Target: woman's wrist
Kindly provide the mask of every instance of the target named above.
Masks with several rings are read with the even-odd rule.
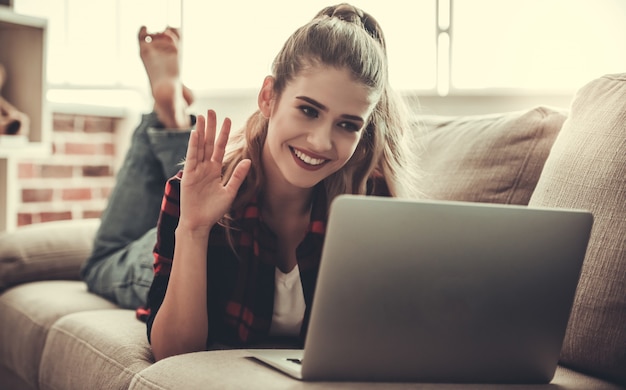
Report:
[[[186,223],[181,220],[178,225],[175,232],[176,236],[181,235],[185,237],[193,238],[198,239],[208,239],[211,230],[214,225],[195,225]]]

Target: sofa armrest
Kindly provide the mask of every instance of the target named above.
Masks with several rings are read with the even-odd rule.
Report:
[[[81,266],[91,252],[94,235],[100,223],[99,219],[86,219],[82,220],[58,221],[43,223],[21,227],[11,232],[0,232],[0,292],[17,284],[40,280],[64,279],[78,280]]]
[[[577,291],[561,353],[561,364],[582,372],[626,385],[626,103],[626,73],[601,76],[579,89],[571,103],[570,114],[555,142],[529,204],[534,207],[554,207],[590,210],[594,216],[594,223],[581,273]]]

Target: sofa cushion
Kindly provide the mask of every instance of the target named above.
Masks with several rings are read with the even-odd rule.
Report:
[[[455,117],[425,116],[420,119],[425,126],[425,131],[421,138],[424,149],[421,164],[424,170],[425,178],[423,191],[428,198],[438,199],[527,205],[534,189],[552,145],[566,117],[566,112],[546,107],[537,107],[530,110],[496,114]]]
[[[43,281],[25,284],[11,288],[0,296],[0,363],[34,388],[37,388],[40,359],[49,328],[60,318],[67,314],[80,311],[116,308],[114,304],[98,296],[87,292],[86,284],[79,281]]]
[[[579,90],[572,103],[570,115],[556,141],[530,202],[531,206],[541,206],[586,209],[594,213],[594,224],[562,351],[561,362],[578,370],[626,384],[626,74],[604,76],[591,82]]]
[[[80,267],[90,253],[95,233],[99,224],[99,219],[87,219],[85,220],[59,221],[23,226],[14,231],[0,233],[0,292],[11,286],[30,281],[60,279],[78,280]]]
[[[231,350],[190,353],[162,360],[137,374],[131,382],[130,390],[157,390],[182,388],[187,389],[335,389],[418,389],[445,390],[465,390],[502,389],[510,387],[496,384],[492,385],[478,384],[436,384],[394,383],[316,382],[302,382],[285,375],[270,367],[251,358],[251,354],[244,350]],[[520,390],[546,390],[550,389],[569,390],[620,390],[619,386],[586,376],[563,367],[558,367],[552,383],[548,385],[513,385],[509,388]]]
[[[42,354],[39,385],[41,390],[104,389],[127,389],[134,375],[153,363],[152,354],[147,340],[145,324],[136,319],[134,310],[102,310],[70,314],[57,321],[51,328]]]

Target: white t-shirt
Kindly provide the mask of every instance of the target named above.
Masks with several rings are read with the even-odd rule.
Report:
[[[305,311],[305,303],[300,276],[299,269],[297,265],[290,272],[284,273],[277,267],[275,273],[275,284],[274,307],[270,335],[275,336],[297,337],[299,335]]]

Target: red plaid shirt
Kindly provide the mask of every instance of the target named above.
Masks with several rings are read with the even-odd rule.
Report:
[[[241,214],[235,217],[234,228],[231,232],[236,254],[227,241],[224,227],[216,224],[210,234],[207,257],[207,309],[210,329],[207,347],[214,342],[237,346],[249,345],[267,340],[269,333],[273,311],[275,279],[275,257],[278,237],[260,220],[258,204],[254,200],[246,206]],[[168,284],[175,246],[175,235],[180,213],[180,173],[167,182],[158,223],[157,241],[154,252],[154,279],[149,292],[147,310],[138,310],[138,316],[147,320],[147,331],[150,338],[153,320],[163,301]],[[316,282],[327,221],[327,200],[321,183],[316,188],[307,235],[297,248],[296,254],[306,306],[300,341],[304,340]],[[376,180],[379,191],[382,195],[389,195],[383,180]]]

